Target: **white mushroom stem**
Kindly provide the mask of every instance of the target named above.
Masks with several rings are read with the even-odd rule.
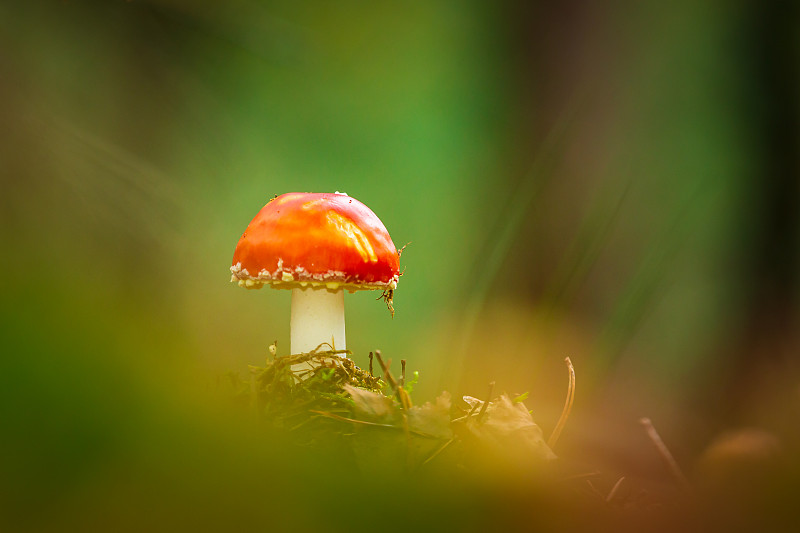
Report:
[[[291,313],[291,353],[296,354],[309,352],[324,344],[320,350],[341,350],[346,349],[345,329],[344,290],[331,291],[323,288],[315,289],[310,288],[302,289],[296,288],[292,290]]]

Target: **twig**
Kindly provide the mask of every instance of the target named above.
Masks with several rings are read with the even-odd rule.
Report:
[[[289,429],[288,431],[291,432],[295,431],[304,425],[310,422],[314,418],[310,417],[305,417],[301,422],[290,428]]]
[[[384,424],[349,418],[334,414],[329,412],[314,410],[309,410],[309,412],[330,418],[342,421],[378,427],[390,428],[395,429],[403,429],[402,427],[389,424]]]
[[[369,374],[372,376],[374,376],[373,371],[373,352],[369,352]]]
[[[582,479],[599,476],[602,473],[599,471],[594,471],[586,473],[571,475],[563,478],[564,481],[568,481]]]
[[[484,401],[480,411],[477,417],[479,423],[483,418],[490,402],[495,385],[495,381],[491,381],[489,385],[489,389],[486,401]]]
[[[333,340],[329,343],[327,342],[321,343],[315,348],[308,353],[315,354],[325,352],[330,352],[334,353],[339,352],[342,350],[337,350],[333,344]],[[325,346],[331,348],[328,350],[321,349]]]
[[[406,366],[406,361],[405,359],[401,359],[401,371],[400,386],[403,387],[405,386]]]
[[[473,416],[474,412],[483,404],[481,404],[475,403],[470,410],[466,415],[456,418],[451,421],[451,423],[458,422],[468,419]]]
[[[431,461],[439,455],[456,440],[453,438],[445,442],[442,446],[441,446],[430,456],[422,462],[420,466],[423,466]]]
[[[405,410],[409,409],[412,406],[410,398],[408,394],[400,384],[395,379],[389,370],[391,360],[385,363],[382,358],[380,350],[375,350],[375,355],[384,373],[384,378],[394,391],[401,406]]]
[[[692,492],[691,485],[671,453],[663,441],[649,418],[643,416],[639,421],[644,427],[650,439],[654,445],[681,489],[688,493]]]
[[[404,431],[420,436],[437,440],[440,438],[433,435],[401,426],[390,424],[385,424],[349,418],[338,415],[328,412],[316,410],[309,410],[309,412],[340,421],[371,426]]]
[[[576,381],[574,368],[569,357],[565,357],[565,362],[568,368],[569,378],[568,392],[561,415],[551,435],[547,442],[548,447],[553,448],[558,440],[563,429],[570,414],[574,400]]]
[[[602,494],[589,479],[585,479],[586,483],[589,488],[592,492],[593,493],[599,497],[599,498],[604,499],[603,495]]]
[[[334,360],[333,362],[335,367],[339,368],[343,371],[342,372],[347,376],[348,380],[351,376],[350,372],[347,369],[342,361],[343,360]]]
[[[388,360],[388,362],[384,362],[380,350],[375,350],[375,356],[384,373],[384,378],[394,390],[397,386],[397,383],[392,375],[391,376],[390,370],[391,360]]]
[[[619,479],[612,488],[608,494],[606,498],[607,503],[611,502],[616,495],[625,478],[624,476],[623,476],[619,478]]]

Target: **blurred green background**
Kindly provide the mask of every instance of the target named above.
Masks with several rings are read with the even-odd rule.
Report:
[[[667,3],[307,2],[149,0],[85,2],[75,0],[0,3],[0,220],[3,355],[0,364],[0,511],[16,530],[72,525],[78,530],[123,522],[139,530],[149,521],[130,502],[152,509],[162,527],[192,517],[197,528],[217,523],[194,515],[211,501],[239,519],[266,497],[244,470],[285,468],[221,406],[220,375],[262,363],[276,338],[280,354],[288,349],[289,291],[245,291],[228,282],[233,247],[249,221],[271,196],[291,191],[346,192],[373,208],[404,252],[394,320],[370,292],[347,296],[348,346],[362,367],[373,348],[421,373],[416,400],[428,401],[441,390],[481,396],[491,380],[508,393],[532,392],[528,404],[546,435],[555,426],[566,392],[565,356],[571,356],[579,378],[575,408],[559,453],[632,476],[664,476],[636,420],[650,415],[688,466],[720,430],[753,423],[780,434],[800,412],[797,378],[800,223],[798,175],[798,9],[765,7],[755,2]],[[250,495],[237,501],[224,484],[230,483]],[[331,525],[318,516],[296,527]],[[99,497],[104,511],[86,522]]]

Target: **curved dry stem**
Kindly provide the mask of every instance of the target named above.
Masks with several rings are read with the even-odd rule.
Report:
[[[638,420],[641,424],[674,478],[678,486],[687,493],[692,493],[692,488],[690,483],[664,442],[661,438],[658,432],[649,418],[645,417]]]
[[[565,362],[568,368],[569,378],[568,392],[563,410],[561,415],[550,437],[547,442],[547,444],[552,450],[558,440],[563,429],[570,414],[574,400],[575,390],[576,384],[574,368],[569,357],[565,357]]]

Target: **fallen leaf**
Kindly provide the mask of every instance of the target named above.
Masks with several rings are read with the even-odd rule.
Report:
[[[369,420],[390,423],[395,417],[395,408],[392,398],[370,391],[345,384],[344,388],[354,401],[356,414]]]
[[[451,427],[450,416],[451,399],[449,393],[445,391],[437,397],[433,403],[428,402],[421,406],[413,406],[408,411],[408,420],[409,428],[415,431],[438,438],[445,439],[451,439],[453,435]]]
[[[463,400],[474,410],[474,415],[464,420],[461,425],[465,430],[465,437],[472,441],[474,445],[483,448],[509,460],[527,460],[533,458],[549,460],[557,457],[546,444],[542,431],[534,421],[526,406],[520,401],[513,401],[504,393],[497,399],[489,403],[482,418],[476,415],[482,410],[483,401],[466,395]]]

